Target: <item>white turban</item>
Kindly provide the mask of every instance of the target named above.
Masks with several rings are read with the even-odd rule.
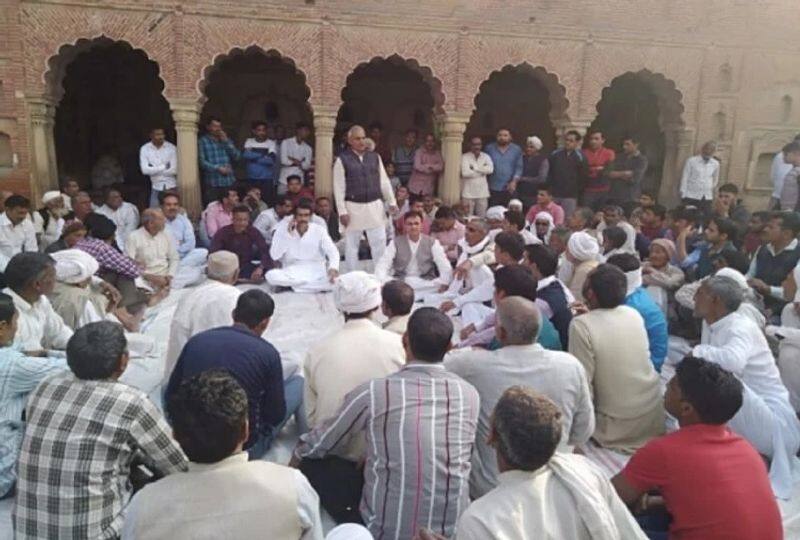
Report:
[[[626,280],[627,284],[627,289],[626,296],[628,296],[634,292],[643,285],[642,276],[642,271],[641,267],[639,268],[625,273]]]
[[[582,262],[590,260],[596,260],[600,253],[600,247],[596,239],[586,232],[580,231],[571,234],[567,243],[567,248],[574,258]]]
[[[510,210],[514,210],[522,212],[523,210],[523,204],[521,200],[517,199],[513,199],[509,201],[508,205],[508,209]]]
[[[49,191],[45,193],[42,197],[42,203],[46,205],[47,204],[53,200],[61,198],[61,193],[58,191],[53,190],[55,191]]]
[[[745,276],[740,272],[732,268],[728,267],[725,267],[718,270],[714,275],[721,277],[726,277],[731,279],[738,284],[743,291],[748,292],[750,289]]]
[[[337,526],[326,535],[325,540],[373,540],[373,537],[369,531],[364,526],[353,523],[346,523]]]
[[[548,227],[544,235],[544,238],[541,239],[545,244],[549,244],[550,237],[552,232],[555,227],[554,220],[552,216],[549,212],[545,211],[540,211],[535,215],[533,223],[530,226],[531,230],[538,236],[536,229],[536,222],[540,220],[548,221]]]
[[[489,208],[486,212],[486,220],[503,220],[505,216],[506,208],[498,205],[499,206],[494,206]]]
[[[536,136],[529,136],[527,139],[527,144],[534,146],[537,150],[541,150],[543,146],[541,139]]]
[[[336,306],[342,313],[364,313],[379,307],[382,301],[381,294],[381,282],[374,276],[362,271],[355,271],[344,274],[337,279],[333,293]]]
[[[56,279],[60,282],[71,284],[75,284],[83,282],[95,274],[99,268],[99,264],[92,256],[85,252],[77,249],[69,249],[56,252],[51,255],[55,261]]]

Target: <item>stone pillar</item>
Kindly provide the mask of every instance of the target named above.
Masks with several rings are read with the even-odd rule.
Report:
[[[31,197],[36,205],[45,191],[58,189],[58,176],[56,160],[54,134],[55,105],[49,98],[42,96],[31,96],[26,99],[30,131],[29,142],[31,170]]]
[[[457,203],[461,197],[461,183],[460,174],[463,139],[465,130],[471,113],[449,112],[442,117],[442,152],[445,164],[444,173],[439,183],[438,192],[444,203],[450,205]]]
[[[333,197],[332,171],[333,163],[333,139],[336,122],[338,107],[321,105],[314,107],[313,119],[315,142],[315,155],[314,159],[315,167],[315,196]]]
[[[665,152],[661,183],[658,196],[660,204],[670,207],[676,205],[680,200],[679,187],[680,178],[685,161],[693,154],[695,139],[695,128],[680,126],[666,126],[664,130],[665,140]]]
[[[555,122],[556,130],[556,143],[558,147],[562,147],[565,135],[569,131],[573,130],[578,131],[583,138],[585,136],[592,121],[589,119],[577,119],[573,120],[568,118],[564,118]],[[524,141],[522,141],[517,143],[524,146]]]
[[[198,160],[198,125],[200,109],[199,103],[193,99],[170,99],[169,101],[177,134],[178,174],[178,188],[181,196],[182,204],[191,218],[197,221],[202,210],[201,185]]]

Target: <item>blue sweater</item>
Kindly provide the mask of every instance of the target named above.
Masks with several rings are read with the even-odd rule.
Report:
[[[666,356],[668,344],[668,330],[666,318],[661,310],[644,288],[640,287],[626,297],[626,305],[638,311],[643,318],[648,338],[651,361],[656,369],[659,373]]]
[[[274,428],[283,421],[286,411],[282,365],[278,351],[269,343],[242,326],[221,327],[202,332],[192,337],[186,344],[182,350],[168,384],[165,397],[167,399],[176,391],[182,381],[207,370],[218,369],[226,370],[236,379],[246,392],[249,405],[250,438],[245,445],[246,449],[260,437],[271,434]]]

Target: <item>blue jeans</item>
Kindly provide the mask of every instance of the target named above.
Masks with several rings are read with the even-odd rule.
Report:
[[[303,405],[304,379],[301,375],[294,374],[284,381],[286,412],[284,419],[268,433],[261,436],[247,450],[250,460],[261,459],[270,448],[272,443],[281,431],[290,418],[294,415],[297,424],[299,433],[302,434],[308,431],[308,426]]]

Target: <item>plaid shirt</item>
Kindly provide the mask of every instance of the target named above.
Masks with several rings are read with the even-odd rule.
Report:
[[[111,271],[127,278],[134,279],[140,276],[141,270],[137,263],[131,258],[115,249],[115,248],[102,240],[88,237],[79,240],[75,247],[93,256],[98,262],[100,267],[100,271]]]
[[[225,175],[220,173],[217,168],[224,166],[232,166],[232,163],[239,160],[242,155],[230,140],[223,142],[217,141],[208,135],[204,135],[198,140],[199,154],[199,161],[201,172],[202,170],[205,185],[213,187],[226,187],[232,185],[236,180],[233,173]]]
[[[27,407],[27,425],[18,464],[17,497],[13,512],[15,538],[71,539],[76,538],[114,538],[120,535],[123,522],[123,511],[131,495],[130,468],[135,453],[142,452],[157,471],[167,474],[187,470],[187,462],[185,456],[170,435],[170,428],[157,408],[142,392],[119,382],[107,380],[79,380],[70,372],[64,372],[45,379],[30,396]]]

